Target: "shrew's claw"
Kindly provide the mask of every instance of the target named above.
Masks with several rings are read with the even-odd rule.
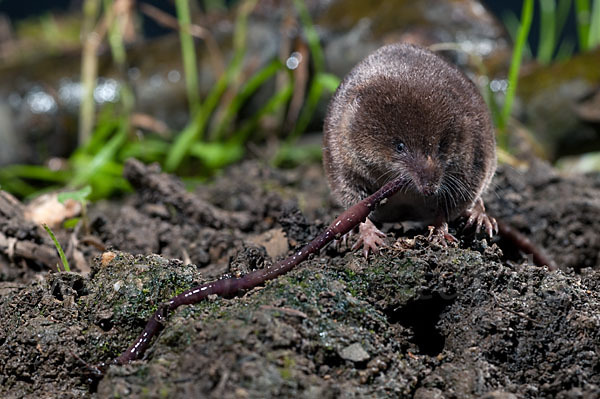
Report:
[[[458,239],[448,232],[448,224],[444,223],[439,226],[428,226],[429,234],[427,238],[430,242],[446,247],[448,246],[448,242],[458,242]]]
[[[496,219],[486,214],[485,208],[483,202],[480,197],[474,204],[472,208],[466,211],[465,214],[468,218],[465,225],[465,229],[469,228],[475,225],[477,234],[483,227],[489,238],[493,237],[493,235],[498,233],[498,225]]]
[[[381,247],[385,246],[384,238],[387,236],[382,232],[367,218],[365,222],[361,223],[359,227],[359,236],[352,248],[352,250],[356,250],[363,246],[363,255],[367,258],[370,252],[378,253]]]

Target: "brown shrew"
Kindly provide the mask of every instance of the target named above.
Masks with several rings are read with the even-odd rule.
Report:
[[[488,187],[496,169],[496,151],[494,131],[487,107],[477,88],[459,69],[430,51],[411,44],[391,44],[379,49],[355,66],[342,82],[330,103],[324,127],[324,144],[323,161],[330,187],[336,200],[345,207],[364,199],[389,181],[400,178],[406,182],[403,188],[360,225],[360,235],[355,248],[363,244],[365,255],[381,246],[383,235],[372,222],[416,221],[430,226],[430,239],[445,244],[446,240],[455,241],[454,237],[448,233],[448,222],[462,216],[468,216],[468,225],[476,224],[478,229],[483,226],[490,237],[497,229],[496,221],[486,215],[481,196]]]

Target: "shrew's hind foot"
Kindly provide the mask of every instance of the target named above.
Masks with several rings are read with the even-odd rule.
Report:
[[[427,238],[430,242],[446,247],[448,246],[448,242],[458,242],[457,238],[450,234],[448,230],[448,223],[443,223],[438,226],[428,226],[429,234]]]
[[[478,198],[475,202],[472,208],[466,211],[464,216],[469,218],[468,219],[465,225],[465,229],[472,227],[474,224],[476,227],[476,231],[478,234],[483,227],[489,237],[493,237],[493,235],[498,233],[498,225],[496,219],[486,214],[485,207],[481,198]]]
[[[340,238],[334,239],[332,243],[333,248],[339,253],[341,253],[350,248],[350,242],[352,242],[355,234],[355,229],[352,230],[345,234]]]
[[[359,225],[359,235],[357,240],[353,246],[351,250],[355,250],[363,246],[363,254],[367,259],[369,252],[378,253],[381,247],[385,246],[384,238],[386,237],[385,233],[381,232],[373,223],[368,217],[365,222],[364,222]]]

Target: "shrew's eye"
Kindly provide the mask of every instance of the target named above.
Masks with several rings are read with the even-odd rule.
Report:
[[[401,141],[396,144],[396,151],[400,153],[404,151],[405,149],[405,144]]]

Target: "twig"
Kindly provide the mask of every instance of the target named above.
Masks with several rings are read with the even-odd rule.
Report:
[[[164,202],[173,206],[185,215],[201,224],[216,228],[220,228],[226,225],[247,229],[252,224],[248,214],[241,212],[228,212],[218,208],[186,191],[184,186],[177,181],[171,176],[165,174],[163,175],[157,167],[147,166],[135,159],[128,159],[125,164],[123,173],[126,179],[140,192],[149,192],[153,198],[155,193]]]
[[[43,244],[39,244],[29,241],[19,240],[13,237],[9,237],[0,231],[0,251],[10,257],[8,258],[17,257],[35,261],[54,271],[58,271],[56,265],[59,260],[55,247]]]

